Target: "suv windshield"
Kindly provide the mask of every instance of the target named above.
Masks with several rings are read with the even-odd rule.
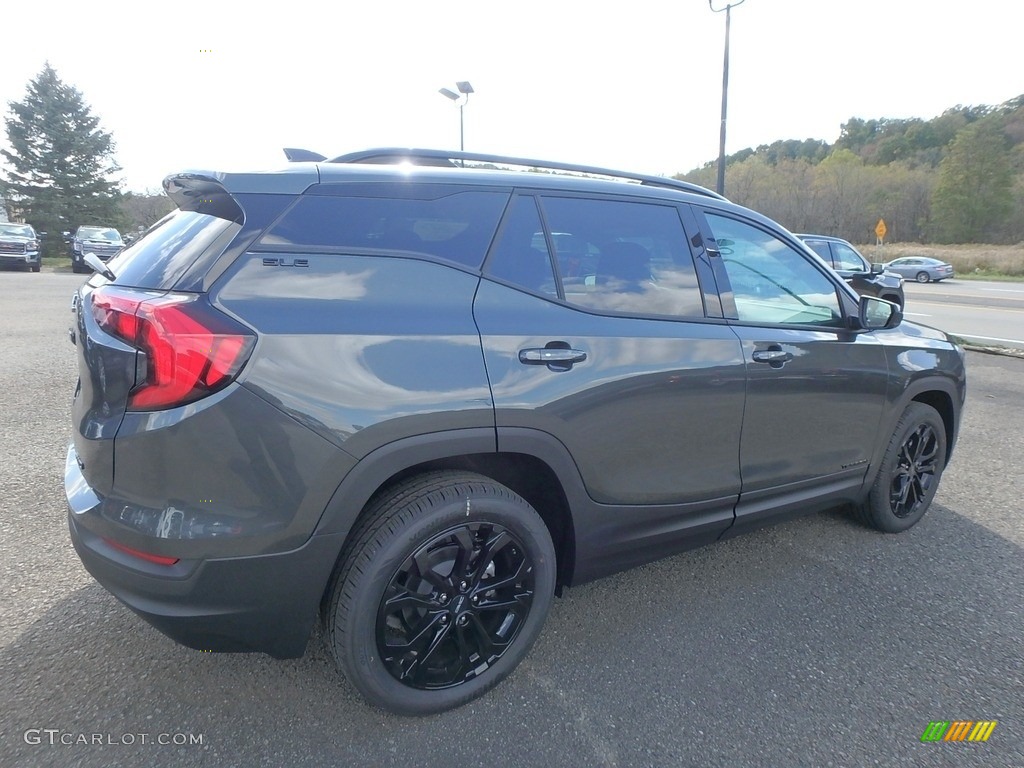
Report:
[[[32,228],[28,225],[16,224],[8,224],[0,224],[0,234],[5,235],[11,235],[25,237],[33,237],[34,235]]]
[[[113,242],[117,242],[121,240],[120,234],[115,230],[111,228],[87,227],[80,227],[78,231],[78,237],[84,239],[104,239]]]

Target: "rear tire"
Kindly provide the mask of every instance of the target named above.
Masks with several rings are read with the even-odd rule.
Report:
[[[333,580],[324,616],[326,640],[339,668],[371,704],[401,715],[428,715],[458,707],[485,693],[508,675],[528,653],[541,630],[554,594],[556,566],[553,544],[545,524],[526,501],[507,488],[483,476],[466,472],[444,471],[418,476],[399,484],[371,502],[365,515],[350,534],[350,541]]]
[[[868,498],[857,510],[859,519],[867,525],[881,531],[894,533],[909,529],[923,517],[936,493],[945,464],[946,454],[946,437],[945,426],[938,412],[930,406],[913,401],[906,409],[896,425]]]
[[[919,283],[926,283],[930,282],[930,275],[924,271],[920,271],[916,276],[916,281]]]

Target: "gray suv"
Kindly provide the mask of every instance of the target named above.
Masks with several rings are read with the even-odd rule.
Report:
[[[668,179],[533,160],[422,150],[375,150],[325,160],[308,152],[285,170],[261,173],[188,172],[169,176],[163,186],[178,208],[95,274],[74,294],[71,336],[80,363],[65,480],[71,538],[87,570],[122,602],[171,638],[201,651],[261,651],[283,659],[303,654],[318,615],[335,662],[370,703],[394,712],[425,715],[458,706],[482,694],[512,672],[536,640],[555,596],[568,587],[798,515],[848,505],[865,524],[886,532],[906,531],[925,515],[952,453],[965,397],[964,355],[946,333],[903,320],[898,306],[856,293],[779,225],[700,187]]]

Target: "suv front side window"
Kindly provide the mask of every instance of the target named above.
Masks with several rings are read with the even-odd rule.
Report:
[[[850,272],[870,272],[870,267],[859,253],[849,246],[841,243],[833,243],[833,251],[835,259],[835,269]]]
[[[835,285],[803,255],[780,239],[755,226],[731,217],[705,212],[706,219],[717,242],[722,262],[732,288],[738,320],[758,324],[842,326],[844,321]]]

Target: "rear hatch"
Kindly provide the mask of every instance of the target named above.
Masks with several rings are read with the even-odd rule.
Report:
[[[106,264],[114,280],[95,273],[73,296],[71,340],[77,346],[79,373],[72,409],[73,439],[79,465],[88,484],[101,495],[110,495],[114,480],[114,438],[127,410],[160,410],[190,403],[226,385],[237,373],[254,341],[250,331],[208,305],[204,292],[176,290],[196,264],[212,263],[243,230],[244,215],[241,206],[212,178],[194,175],[169,178],[164,185],[179,208],[152,227],[145,235]]]

